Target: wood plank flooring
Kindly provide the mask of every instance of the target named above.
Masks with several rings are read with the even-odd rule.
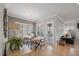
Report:
[[[40,48],[36,50],[32,50],[31,52],[21,55],[23,54],[17,54],[18,56],[22,55],[23,56],[79,56],[79,42],[77,42],[73,45],[75,46],[69,45],[62,46],[58,45],[52,45],[48,44],[43,48],[42,49]]]
[[[76,41],[74,45],[67,45],[63,46],[57,45],[49,45],[49,44],[45,47],[41,49],[35,50],[34,50],[31,52],[27,54],[24,54],[24,56],[28,55],[29,56],[79,56],[79,41],[77,41],[77,43]]]

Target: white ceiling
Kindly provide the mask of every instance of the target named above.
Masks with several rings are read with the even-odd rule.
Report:
[[[11,16],[24,19],[27,20],[36,21],[48,18],[48,17],[56,15],[60,16],[64,21],[68,20],[72,21],[71,20],[79,19],[79,5],[75,3],[42,3],[44,4],[40,3],[9,3],[11,4],[6,4],[6,6],[8,9],[8,15]]]

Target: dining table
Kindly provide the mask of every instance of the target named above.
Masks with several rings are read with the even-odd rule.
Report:
[[[40,47],[41,48],[45,45],[44,38],[42,37],[32,37],[28,36],[30,37],[25,37],[25,40],[29,48],[30,46],[31,49],[35,49],[36,50]]]
[[[41,43],[44,43],[44,40],[40,38],[36,37],[31,39],[33,40],[30,42],[33,42],[35,50],[36,50],[40,47],[43,48],[41,47],[45,45]]]

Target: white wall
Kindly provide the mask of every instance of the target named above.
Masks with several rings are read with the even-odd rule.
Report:
[[[43,34],[43,36],[45,39],[46,40],[48,41],[46,42],[53,43],[54,37],[54,27],[53,18],[49,18],[43,21],[39,21],[41,22],[36,23],[36,33],[38,37],[38,30],[39,32],[39,36],[41,36],[41,30]],[[49,40],[48,37],[48,28],[47,24],[48,24],[51,23],[52,25],[51,29],[52,31],[52,36]],[[39,26],[39,31],[38,29]]]
[[[66,22],[65,25],[64,31],[65,30],[66,30],[73,29],[71,30],[77,29],[77,25],[76,21],[68,21],[70,22]]]
[[[39,27],[39,28],[43,28],[44,36],[46,39],[48,34],[47,31],[48,31],[47,28],[48,30],[47,25],[48,23],[52,23],[52,35],[53,33],[52,38],[52,43],[58,42],[56,41],[59,40],[61,35],[63,35],[64,27],[64,22],[56,16],[46,19],[45,20],[40,22],[36,24],[36,28]],[[39,29],[39,31],[40,31],[40,30]]]
[[[64,23],[57,15],[54,19],[54,34],[55,38],[54,36],[55,42],[58,42],[56,41],[61,39],[59,38],[63,35],[64,27]]]
[[[3,55],[3,51],[4,49],[3,50],[4,45],[4,41],[3,28],[3,4],[0,4],[0,56]]]
[[[71,29],[73,33],[76,37],[77,38],[79,38],[79,30],[77,28],[77,21],[76,20],[74,21],[70,21],[65,23],[64,31],[67,31]]]

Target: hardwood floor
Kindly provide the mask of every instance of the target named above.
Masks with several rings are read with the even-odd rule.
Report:
[[[79,43],[75,44],[74,46],[70,45],[61,46],[59,45],[55,45],[51,46],[53,45],[48,45],[45,47],[41,49],[35,50],[34,50],[31,52],[27,54],[24,54],[24,56],[28,55],[29,56],[79,56],[79,46],[78,45]]]
[[[22,54],[20,55],[24,56],[79,56],[79,43],[77,42],[73,45],[75,46],[67,45],[63,46],[57,45],[51,45],[47,44],[44,48],[35,50],[33,50],[30,52],[22,55]],[[21,54],[17,54],[19,55]]]

